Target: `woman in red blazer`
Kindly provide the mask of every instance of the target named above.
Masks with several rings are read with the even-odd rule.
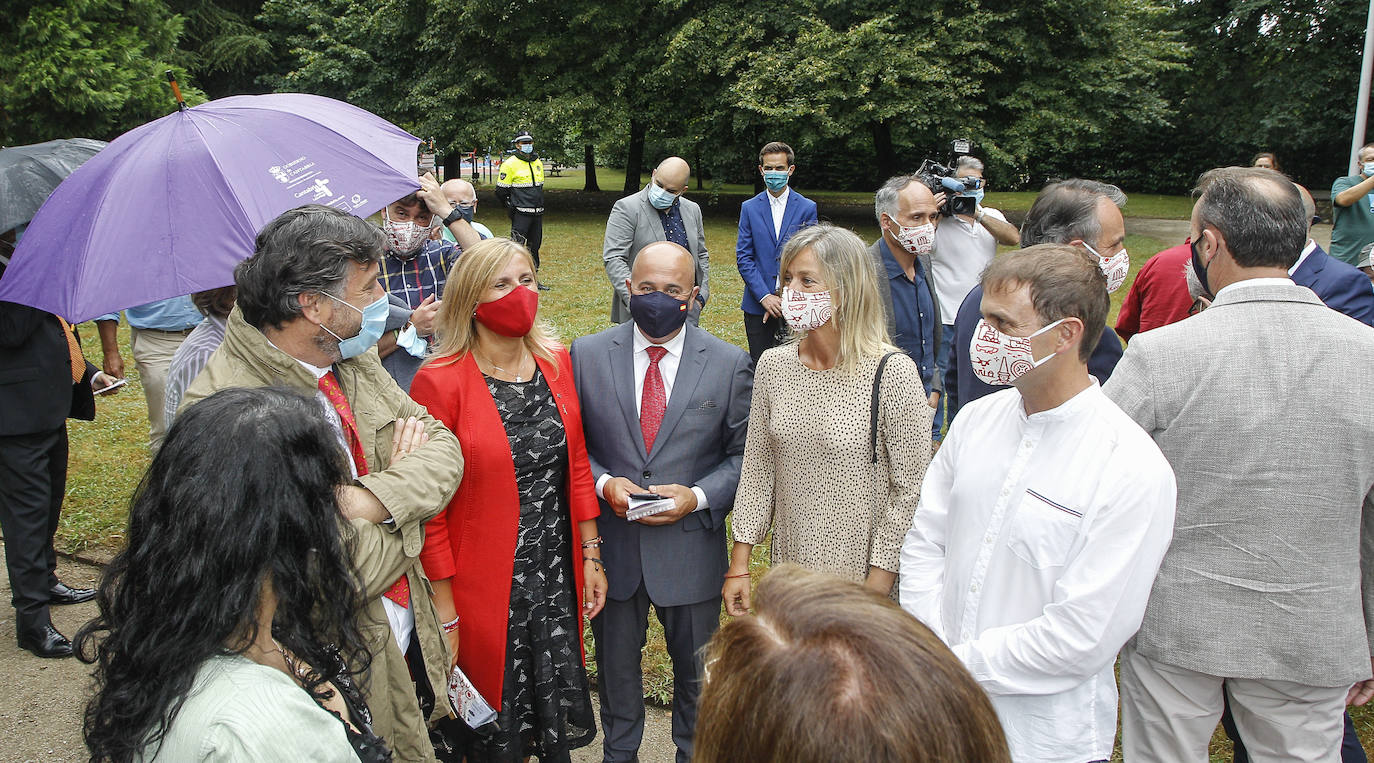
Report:
[[[438,348],[414,378],[410,393],[459,438],[464,459],[464,480],[446,509],[428,523],[421,560],[434,589],[435,603],[461,667],[487,702],[498,710],[497,731],[489,735],[464,734],[460,744],[467,761],[567,758],[567,751],[590,743],[596,732],[582,650],[580,614],[589,619],[601,610],[607,589],[595,520],[599,514],[567,352],[536,319],[538,299],[532,258],[526,248],[507,239],[488,239],[465,251],[449,275],[437,321]]]

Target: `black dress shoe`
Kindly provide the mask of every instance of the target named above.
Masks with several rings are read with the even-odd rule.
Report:
[[[31,652],[38,657],[49,658],[58,658],[69,657],[73,655],[73,647],[70,641],[49,623],[18,631],[17,636],[18,646]]]
[[[59,581],[50,590],[50,605],[64,605],[80,603],[92,600],[96,595],[96,589],[71,588]]]

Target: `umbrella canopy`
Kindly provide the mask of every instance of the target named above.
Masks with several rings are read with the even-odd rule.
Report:
[[[235,265],[252,254],[255,232],[284,211],[306,204],[322,204],[364,217],[419,188],[415,172],[418,138],[367,111],[326,97],[298,94],[227,97],[171,114],[125,133],[65,179],[43,205],[26,230],[0,283],[0,298],[60,314],[74,323],[131,306],[231,284]]]
[[[107,145],[104,141],[82,138],[73,138],[0,149],[0,232],[6,231],[28,222],[59,183],[83,163]]]

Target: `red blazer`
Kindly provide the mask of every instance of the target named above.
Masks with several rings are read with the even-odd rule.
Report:
[[[453,600],[460,620],[459,665],[491,706],[500,708],[507,641],[508,615],[519,514],[519,500],[512,457],[506,432],[486,383],[471,354],[445,366],[443,359],[424,365],[414,377],[410,395],[453,431],[460,443],[465,464],[462,482],[446,509],[428,523],[420,560],[429,579],[452,579]],[[569,461],[565,500],[573,525],[571,543],[578,609],[573,615],[582,618],[583,562],[576,522],[597,518],[599,509],[587,454],[568,351],[557,349],[557,367],[535,357],[557,402],[566,433]]]

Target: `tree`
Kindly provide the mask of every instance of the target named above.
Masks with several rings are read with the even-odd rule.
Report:
[[[163,3],[152,0],[63,0],[59,2],[13,2],[0,38],[0,145],[14,145],[68,137],[111,139],[135,126],[173,111],[175,106],[163,72],[179,68],[184,59],[176,47],[182,24]],[[203,93],[194,87],[183,87],[184,96],[193,104],[203,100]]]

